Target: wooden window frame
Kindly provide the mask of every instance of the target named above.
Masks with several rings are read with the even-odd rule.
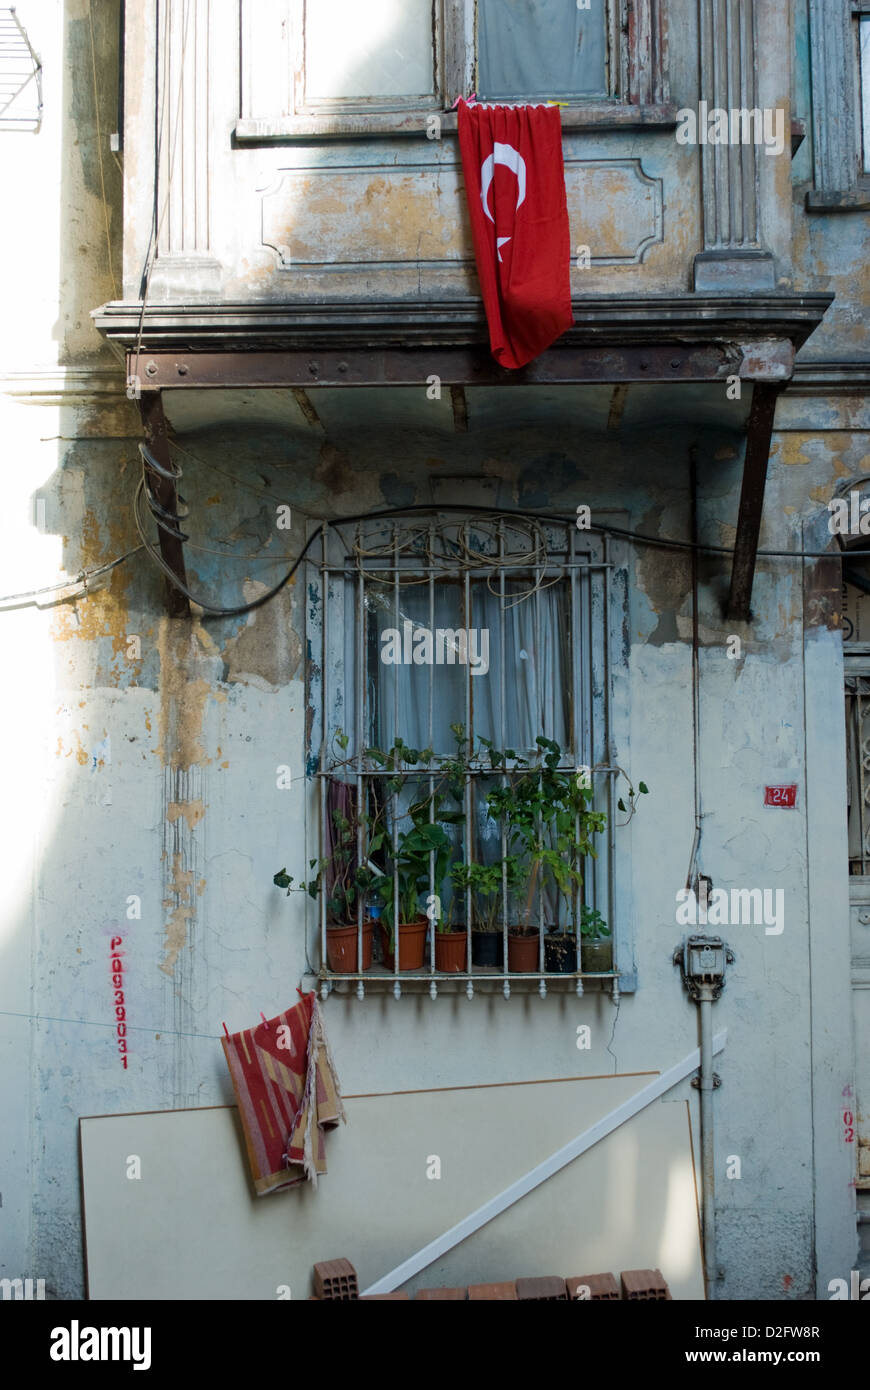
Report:
[[[435,43],[435,98],[350,98],[307,104],[304,94],[304,36],[302,25],[306,0],[240,0],[241,79],[240,84],[241,114],[233,135],[239,144],[356,136],[425,135],[433,115],[437,115],[441,134],[456,131],[455,100],[474,91],[476,76],[475,18],[477,0],[433,0]],[[608,97],[577,98],[562,105],[562,126],[569,129],[674,125],[677,113],[670,103],[667,67],[667,0],[608,0]],[[268,110],[261,110],[259,73],[263,63],[262,38],[264,12],[274,20],[276,40],[269,45],[268,63],[272,64],[272,92]],[[283,65],[276,93],[274,75],[277,64]]]

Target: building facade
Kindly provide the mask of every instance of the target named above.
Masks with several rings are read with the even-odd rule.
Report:
[[[227,1104],[233,1099],[217,1038],[286,1006],[298,985],[319,990],[344,1090],[365,1093],[668,1071],[699,1046],[699,1013],[673,957],[689,932],[721,935],[732,953],[712,1027],[728,1032],[702,1105],[687,1074],[667,1095],[691,1104],[711,1298],[821,1298],[857,1265],[869,1175],[870,935],[863,726],[870,637],[860,523],[868,440],[866,219],[870,202],[865,14],[846,0],[597,0],[578,8],[440,0],[359,6],[291,0],[140,0],[125,6],[56,0],[21,20],[42,60],[44,114],[40,130],[3,132],[19,197],[7,222],[4,417],[16,502],[2,568],[13,679],[6,682],[11,863],[2,936],[5,1276],[39,1275],[56,1298],[83,1291],[76,1123],[79,1116]],[[343,980],[324,957],[326,906],[273,885],[277,869],[304,880],[326,844],[334,763],[366,802],[377,793],[367,744],[452,753],[450,725],[531,754],[538,733],[555,740],[566,767],[589,769],[593,807],[608,818],[585,872],[584,903],[611,926],[612,967],[558,971],[543,950],[527,977],[508,971],[355,969]],[[455,98],[474,92],[493,101],[561,101],[574,328],[525,369],[499,369],[488,352],[456,136]],[[464,766],[462,859],[497,854],[480,805],[498,777]],[[469,646],[415,662],[412,645],[422,628],[462,633]],[[123,949],[127,1047],[119,1049],[109,963]],[[545,1232],[527,1250],[547,1272]],[[400,635],[395,662],[380,660],[391,631]],[[632,1201],[614,1179],[603,1205]]]

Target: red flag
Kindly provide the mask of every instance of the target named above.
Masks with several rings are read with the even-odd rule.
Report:
[[[461,100],[458,115],[459,141],[479,278],[488,322],[492,354],[503,367],[518,368],[540,354],[573,323],[570,292],[570,241],[558,107],[469,105]]]

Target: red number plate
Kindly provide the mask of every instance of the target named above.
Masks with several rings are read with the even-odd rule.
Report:
[[[792,808],[796,807],[797,784],[790,785],[766,786],[765,791],[764,805],[787,808]]]

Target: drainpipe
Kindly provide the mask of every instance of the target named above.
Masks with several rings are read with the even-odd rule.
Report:
[[[715,1135],[713,1093],[722,1083],[713,1069],[712,1005],[724,989],[726,965],[734,961],[734,954],[720,937],[697,933],[688,937],[674,952],[673,961],[680,967],[682,979],[692,1001],[698,1004],[700,1015],[700,1071],[692,1083],[700,1092],[703,1247],[708,1299],[715,1299],[719,1272],[717,1261],[715,1215]],[[703,911],[706,918],[706,897]]]

